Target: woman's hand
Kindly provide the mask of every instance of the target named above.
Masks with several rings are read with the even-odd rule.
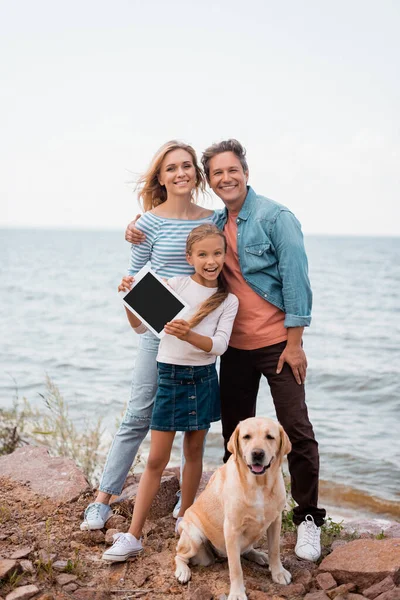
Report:
[[[132,276],[124,276],[119,286],[118,287],[118,292],[128,292],[131,288],[134,281],[134,277]]]
[[[165,333],[172,335],[184,341],[187,341],[187,338],[191,330],[188,322],[182,319],[178,319],[167,323],[164,328]]]
[[[125,237],[126,241],[135,245],[139,245],[141,243],[145,240],[145,234],[135,227],[137,221],[141,216],[139,213],[135,218],[127,227],[125,233]]]

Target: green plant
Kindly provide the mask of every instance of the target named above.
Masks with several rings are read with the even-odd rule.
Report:
[[[330,546],[334,540],[340,538],[344,527],[342,522],[344,521],[336,522],[329,516],[325,518],[325,523],[321,527],[321,544],[324,546]]]
[[[73,559],[68,559],[66,567],[65,566],[64,572],[69,573],[71,573],[80,575],[82,570],[82,563],[79,554],[79,549],[75,549],[74,554],[75,552],[75,555]]]
[[[10,574],[9,574],[8,578],[0,580],[0,587],[2,594],[7,595],[11,592],[17,587],[18,587],[22,580],[24,575],[23,573],[19,573],[16,569]]]
[[[282,521],[281,532],[283,533],[292,532],[296,531],[296,527],[293,521],[293,510],[296,504],[290,493],[290,482],[286,482],[286,486],[287,500],[285,508],[282,514]]]
[[[68,407],[58,388],[49,377],[46,377],[46,394],[39,394],[43,399],[47,411],[44,415],[38,411],[32,411],[33,429],[32,433],[40,444],[48,447],[49,451],[53,454],[72,458],[82,470],[88,479],[92,479],[97,465],[101,436],[101,419],[99,418],[92,430],[86,421],[82,429],[78,431],[69,416]]]
[[[82,428],[77,429],[70,418],[67,404],[64,400],[58,388],[49,377],[46,377],[46,394],[39,394],[44,402],[45,410],[32,407],[26,398],[22,398],[23,408],[20,407],[17,388],[12,408],[8,410],[0,409],[0,454],[9,454],[23,444],[30,443],[42,445],[48,448],[50,454],[72,458],[90,481],[95,485],[97,482],[95,478],[95,472],[103,458],[100,459],[101,427],[101,418],[97,420],[94,426],[86,422],[83,423]]]
[[[20,409],[18,395],[18,388],[14,379],[15,391],[15,395],[11,409],[0,409],[0,455],[4,455],[12,453],[15,449],[27,441],[22,437],[25,430],[27,416],[25,411]]]
[[[55,576],[51,556],[51,528],[52,522],[51,518],[48,518],[45,523],[46,543],[45,552],[47,555],[47,561],[43,558],[39,558],[36,562],[37,572],[38,577],[43,578],[51,582],[55,580]]]
[[[10,509],[6,506],[4,505],[0,505],[0,524],[7,522],[10,518],[11,517],[11,513]]]
[[[375,536],[377,540],[381,540],[386,538],[386,536],[384,530],[381,530],[381,532]]]

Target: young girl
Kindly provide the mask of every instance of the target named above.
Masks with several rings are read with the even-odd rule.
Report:
[[[212,421],[220,420],[220,409],[218,379],[215,367],[216,356],[223,354],[227,348],[238,305],[237,297],[227,292],[220,276],[225,257],[226,241],[223,233],[213,224],[204,224],[193,229],[187,238],[186,255],[188,263],[194,267],[195,273],[190,276],[180,276],[169,279],[168,283],[191,307],[187,315],[187,320],[179,319],[166,324],[165,329],[166,335],[161,340],[157,357],[158,371],[158,388],[152,416],[150,453],[145,470],[141,478],[129,532],[125,534],[116,534],[113,546],[104,553],[102,558],[110,562],[121,561],[142,552],[141,533],[153,500],[158,491],[162,474],[169,461],[171,449],[176,431],[184,431],[184,446],[185,464],[182,477],[182,501],[180,516],[193,503],[202,473],[202,455],[204,439]],[[137,333],[145,333],[146,327],[127,309],[127,315],[130,323]],[[134,277],[124,277],[118,291],[130,289]]]

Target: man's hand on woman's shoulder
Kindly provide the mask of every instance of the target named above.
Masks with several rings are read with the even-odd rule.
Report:
[[[146,237],[143,232],[136,228],[136,224],[137,220],[142,216],[139,213],[132,222],[130,222],[125,231],[125,238],[129,243],[138,245],[144,241]]]

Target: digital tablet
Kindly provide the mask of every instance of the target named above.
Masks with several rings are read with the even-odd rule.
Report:
[[[125,306],[136,316],[159,338],[165,336],[164,327],[166,323],[175,319],[180,318],[190,306],[176,294],[155,272],[151,270],[150,266],[146,265],[135,276],[133,285],[131,290],[127,292],[119,292]]]

